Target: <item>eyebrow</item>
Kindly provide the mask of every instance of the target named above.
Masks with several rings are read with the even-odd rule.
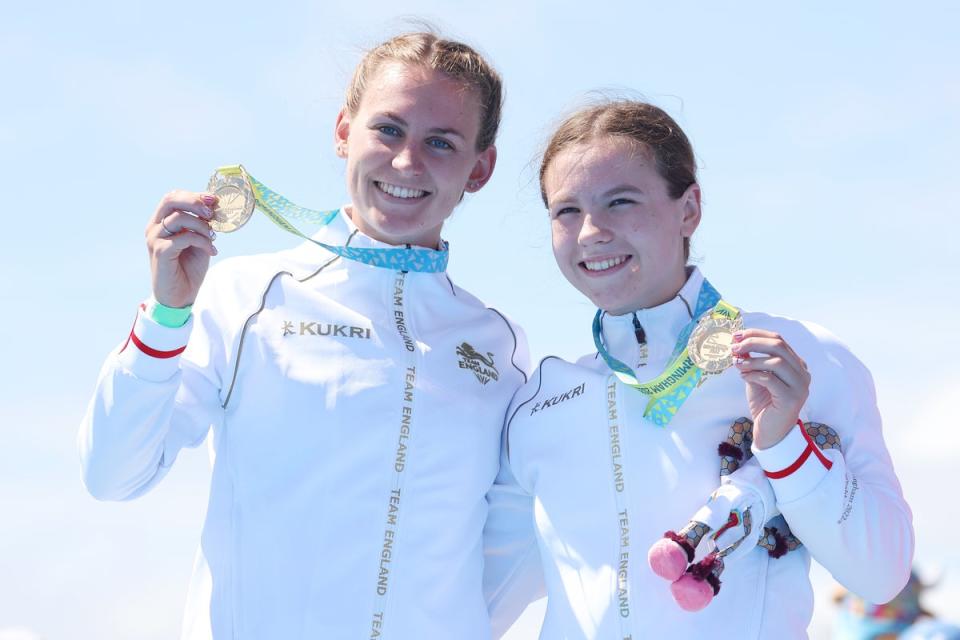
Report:
[[[456,129],[450,128],[435,127],[428,130],[428,133],[441,135],[454,136],[461,138],[462,140],[466,140],[466,136]],[[376,115],[388,117],[404,127],[408,127],[409,125],[403,118],[392,112],[387,111]]]
[[[625,192],[632,192],[642,195],[646,194],[643,190],[635,186],[627,184],[622,184],[605,191],[599,195],[601,199],[605,199],[611,197],[615,194]],[[549,206],[560,204],[574,203],[579,200],[577,194],[571,193],[561,192],[561,197],[551,199],[548,197]]]
[[[640,194],[644,194],[643,190],[635,186],[627,184],[623,184],[612,188],[608,190],[601,194],[601,197],[609,197],[617,193],[624,192],[634,192]]]

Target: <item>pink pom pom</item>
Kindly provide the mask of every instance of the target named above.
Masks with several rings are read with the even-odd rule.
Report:
[[[649,549],[648,556],[648,562],[654,573],[663,578],[672,582],[681,577],[687,568],[688,563],[686,551],[677,543],[667,538],[662,538]]]
[[[707,606],[714,597],[714,589],[707,581],[698,579],[687,573],[671,584],[671,591],[675,600],[682,609],[689,612],[696,612]]]

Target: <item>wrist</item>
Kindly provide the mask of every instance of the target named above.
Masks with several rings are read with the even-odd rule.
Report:
[[[163,304],[158,301],[152,296],[145,304],[145,312],[148,317],[159,325],[171,328],[179,328],[186,324],[192,314],[192,303],[182,307],[171,307]]]
[[[770,425],[764,424],[764,428],[760,430],[755,429],[753,441],[755,447],[759,449],[767,449],[775,446],[781,442],[793,429],[799,423],[802,430],[802,423],[799,418],[772,429]]]
[[[833,466],[833,461],[827,457],[799,420],[797,426],[791,430],[781,443],[768,449],[759,449],[754,446],[752,450],[764,471],[764,475],[770,480],[776,494],[778,503],[783,504],[807,495],[817,486],[830,471]]]

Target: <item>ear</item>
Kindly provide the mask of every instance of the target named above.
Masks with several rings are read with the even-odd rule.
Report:
[[[681,229],[683,237],[691,237],[699,225],[701,218],[701,192],[698,183],[692,183],[680,198],[683,200],[682,209]]]
[[[347,155],[349,133],[350,127],[350,116],[345,106],[339,112],[336,121],[334,133],[335,151],[338,157],[346,159]]]
[[[468,178],[468,181],[464,189],[467,192],[473,193],[480,190],[489,180],[492,175],[496,163],[497,155],[496,147],[493,144],[480,154]]]

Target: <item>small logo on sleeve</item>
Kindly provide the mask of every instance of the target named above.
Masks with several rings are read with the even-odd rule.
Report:
[[[493,353],[487,352],[485,356],[476,351],[469,343],[464,342],[456,348],[456,354],[460,356],[459,363],[459,368],[471,370],[482,385],[486,385],[490,380],[499,381],[499,373],[494,363],[494,358]]]

